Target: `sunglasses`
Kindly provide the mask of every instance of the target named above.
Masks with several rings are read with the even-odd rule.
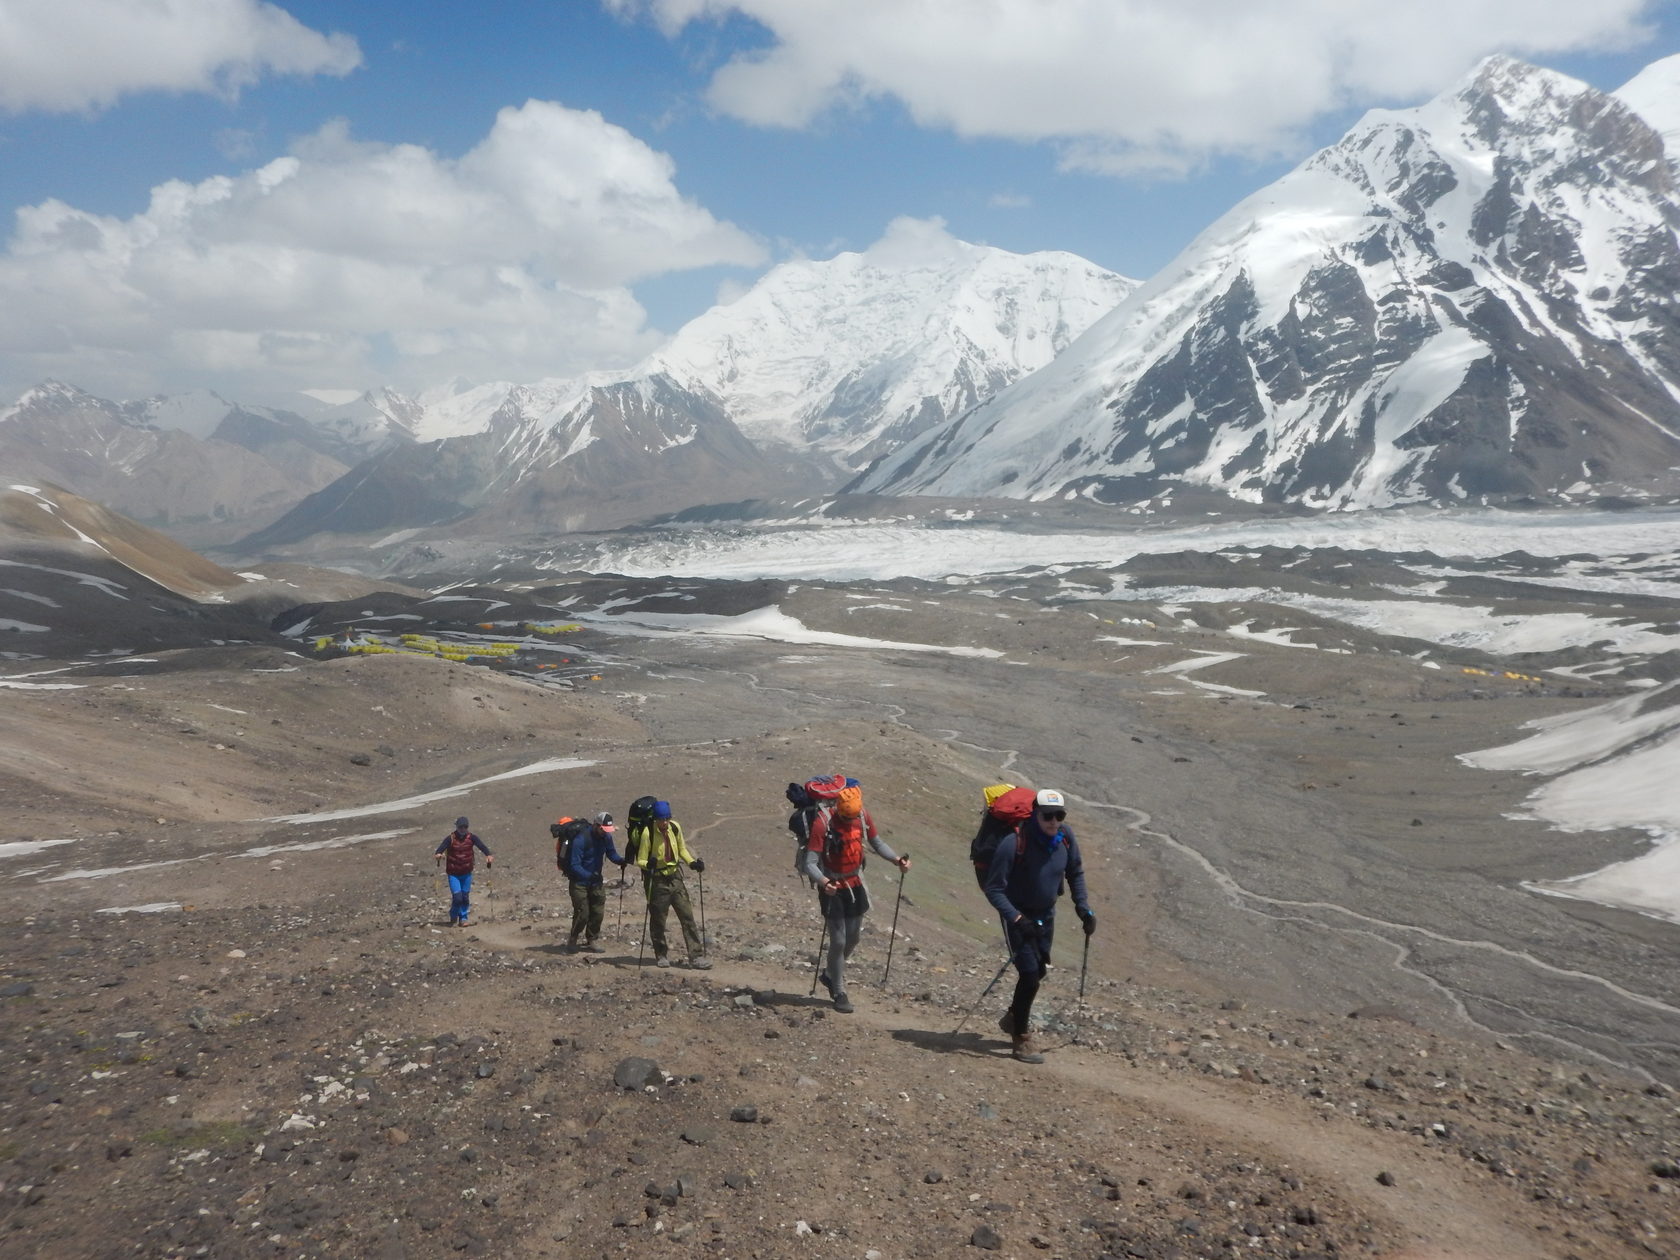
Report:
[[[1042,819],[1049,821],[1064,821],[1067,813],[1063,810],[1040,810],[1037,815]]]

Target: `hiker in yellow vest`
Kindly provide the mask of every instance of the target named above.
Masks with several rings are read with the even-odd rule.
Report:
[[[660,799],[653,808],[651,824],[631,826],[628,847],[631,859],[642,871],[642,883],[647,902],[648,928],[658,968],[670,967],[666,930],[668,910],[675,910],[687,948],[689,965],[699,970],[712,967],[695,922],[681,868],[684,864],[701,873],[705,864],[687,847],[680,823],[672,817],[669,803]]]

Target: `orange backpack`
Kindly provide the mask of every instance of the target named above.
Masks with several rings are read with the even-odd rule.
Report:
[[[865,821],[862,813],[860,789],[847,789],[856,794],[856,809],[849,817],[843,816],[839,807],[824,810],[824,865],[837,878],[846,879],[856,875],[864,865]]]

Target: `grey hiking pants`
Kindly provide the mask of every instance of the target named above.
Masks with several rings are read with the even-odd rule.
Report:
[[[832,896],[819,892],[819,904],[826,922],[828,958],[822,972],[828,979],[831,992],[836,996],[845,993],[845,963],[858,946],[864,916],[870,905],[867,890],[860,884],[844,888]]]

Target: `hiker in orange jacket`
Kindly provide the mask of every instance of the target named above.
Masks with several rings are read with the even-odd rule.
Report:
[[[819,809],[811,824],[810,838],[803,859],[803,872],[818,886],[820,907],[828,930],[828,963],[819,978],[831,994],[835,1011],[848,1014],[854,1009],[844,985],[845,960],[857,949],[863,918],[870,907],[868,891],[862,879],[865,845],[906,872],[911,860],[895,853],[879,836],[871,815],[863,808],[861,789],[853,785],[842,789],[832,806]]]

